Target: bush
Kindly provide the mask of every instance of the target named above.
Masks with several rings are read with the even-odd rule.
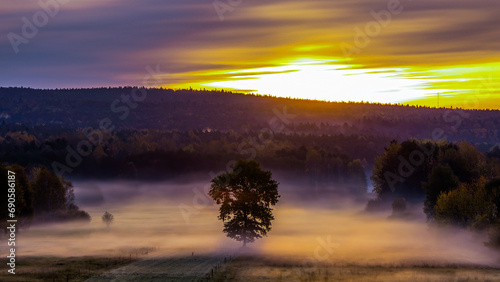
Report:
[[[405,199],[403,198],[398,198],[393,201],[392,206],[393,211],[393,215],[399,215],[403,214],[406,210],[407,204]]]
[[[106,211],[103,215],[102,217],[102,221],[105,223],[108,228],[109,228],[110,224],[114,221],[114,216],[110,213]]]
[[[485,189],[485,180],[482,179],[471,184],[461,184],[459,188],[448,192],[443,192],[438,198],[436,205],[434,209],[436,222],[443,224],[450,224],[475,229],[483,229],[495,222],[497,213],[497,207],[491,200],[490,196]]]
[[[367,212],[371,212],[380,211],[382,208],[381,201],[378,199],[372,199],[367,202],[366,210]]]
[[[67,209],[69,210],[55,212],[55,215],[54,220],[59,222],[76,221],[83,221],[90,222],[91,220],[91,216],[86,212],[82,210],[74,209]]]

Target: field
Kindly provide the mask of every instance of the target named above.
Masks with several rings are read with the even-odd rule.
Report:
[[[242,255],[224,262],[224,258],[219,255],[196,255],[183,257],[143,257],[138,259],[133,257],[71,257],[67,258],[57,257],[24,257],[18,265],[17,275],[11,275],[4,272],[0,274],[0,281],[89,281],[93,282],[108,281],[465,281],[500,281],[500,268],[486,267],[467,265],[393,265],[329,264],[325,263],[311,264],[296,262],[287,258]]]
[[[116,268],[129,264],[137,259],[136,257],[126,257],[122,256],[112,257],[93,257],[89,256],[73,257],[66,257],[29,256],[18,258],[18,262],[16,266],[16,275],[12,275],[6,271],[0,271],[0,281],[84,281],[93,276],[110,270]]]
[[[282,186],[283,200],[294,205],[280,204],[275,211],[276,222],[270,235],[249,245],[251,252],[235,254],[242,244],[224,236],[221,232],[222,225],[217,219],[217,210],[212,206],[191,206],[189,221],[183,215],[179,203],[190,205],[195,194],[193,188],[201,186],[196,183],[178,184],[167,182],[136,186],[128,182],[101,183],[98,188],[87,182],[76,182],[76,196],[91,198],[99,191],[104,199],[116,199],[106,203],[106,209],[115,215],[115,222],[108,228],[99,220],[104,210],[101,206],[83,206],[95,220],[87,224],[56,224],[32,226],[28,231],[19,234],[19,255],[16,276],[6,276],[7,272],[0,274],[0,281],[86,281],[151,281],[198,281],[202,279],[214,281],[440,281],[500,281],[499,258],[498,253],[484,246],[485,237],[461,229],[430,228],[422,215],[404,219],[390,219],[390,213],[368,214],[363,212],[364,204],[333,197],[311,203],[293,198],[294,187],[286,184]],[[118,191],[132,191],[141,196],[117,199]],[[415,214],[423,209],[417,206]]]
[[[457,265],[447,266],[418,265],[412,266],[392,266],[388,265],[380,266],[367,266],[350,264],[348,265],[332,265],[324,264],[320,265],[296,264],[280,260],[261,258],[263,257],[240,257],[228,263],[224,271],[216,275],[214,280],[219,281],[500,281],[500,270],[493,268],[485,268],[469,266],[461,266]]]

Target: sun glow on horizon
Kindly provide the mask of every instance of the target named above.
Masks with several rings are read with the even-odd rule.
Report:
[[[313,100],[332,101],[388,103],[393,104],[401,103],[413,105],[471,108],[496,109],[500,107],[496,97],[500,89],[500,79],[491,75],[500,71],[500,64],[495,63],[436,67],[431,69],[418,67],[368,68],[361,65],[356,65],[345,59],[339,59],[303,58],[270,63],[269,66],[228,70],[210,71],[203,71],[196,74],[183,74],[191,77],[196,76],[197,80],[169,86],[178,88],[225,89],[238,92]]]
[[[289,97],[329,101],[375,102],[390,103],[400,102],[423,98],[436,92],[436,89],[429,90],[424,87],[426,81],[421,78],[413,78],[404,68],[365,69],[361,69],[354,65],[347,64],[341,60],[321,59],[302,59],[284,63],[278,66],[231,71],[227,72],[229,80],[205,83],[200,85],[209,87],[251,91],[261,94],[268,94],[280,97]],[[440,89],[443,93],[447,89]]]

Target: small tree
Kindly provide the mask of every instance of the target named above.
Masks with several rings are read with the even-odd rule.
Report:
[[[277,203],[280,196],[278,193],[278,183],[272,179],[272,173],[269,171],[262,171],[258,162],[239,160],[233,167],[231,172],[218,175],[212,180],[212,184],[209,193],[210,197],[215,200],[217,204],[221,205],[219,211],[220,213],[218,218],[224,222],[224,227],[223,231],[231,238],[243,242],[243,248],[249,242],[253,242],[257,239],[267,235],[271,228],[271,222],[274,218],[271,207]]]
[[[103,215],[102,217],[102,221],[105,223],[108,228],[109,228],[111,223],[113,222],[114,218],[114,216],[110,213],[106,211]]]
[[[399,199],[395,199],[392,204],[393,214],[395,216],[403,215],[406,210],[407,206],[407,204],[405,198],[397,198]]]

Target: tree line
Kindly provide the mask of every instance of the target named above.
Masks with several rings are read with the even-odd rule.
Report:
[[[90,221],[90,215],[79,208],[75,203],[75,197],[72,183],[61,177],[57,176],[53,171],[43,167],[39,167],[33,168],[28,171],[23,167],[16,164],[9,166],[5,166],[0,163],[0,183],[2,192],[0,198],[2,205],[0,212],[0,221],[4,225],[7,219],[11,219],[7,208],[8,204],[8,199],[7,197],[9,188],[7,179],[8,171],[15,172],[15,191],[10,194],[15,194],[15,217],[18,221],[19,226],[27,228],[33,223],[41,223],[80,220],[86,221]]]
[[[490,234],[490,244],[500,245],[500,150],[496,147],[487,154],[482,153],[474,146],[464,141],[460,142],[417,140],[410,140],[400,143],[394,141],[385,149],[385,153],[376,159],[371,178],[377,198],[368,202],[367,210],[375,210],[388,207],[392,201],[393,208],[399,210],[404,209],[406,202],[413,203],[423,203],[423,210],[429,221],[441,225],[452,225],[478,231],[489,230]]]
[[[357,156],[365,153],[375,155],[375,149],[365,144],[366,140],[357,136],[321,136],[306,134],[277,134],[265,138],[257,132],[239,133],[232,131],[225,132],[193,130],[185,132],[149,129],[135,130],[130,129],[107,133],[102,133],[100,137],[92,135],[101,142],[91,148],[89,154],[81,157],[81,161],[76,167],[71,167],[71,172],[59,171],[74,178],[106,178],[163,179],[174,178],[180,175],[198,172],[208,172],[216,168],[224,168],[229,161],[241,158],[258,160],[264,167],[289,175],[292,179],[311,186],[319,193],[337,188],[353,194],[361,194],[366,192],[366,179],[365,170],[369,163],[365,158],[360,159],[347,155],[351,150],[344,149],[358,144],[359,148],[355,150]],[[8,163],[18,163],[27,167],[43,166],[49,168],[57,173],[60,166],[53,167],[55,162],[68,167],[67,159],[78,151],[78,145],[82,140],[89,141],[88,137],[80,131],[49,137],[41,139],[24,131],[7,133],[5,137],[0,137],[0,158]]]
[[[413,137],[418,138],[429,138],[430,134],[429,125],[446,130],[448,140],[454,141],[467,140],[473,143],[486,143],[492,145],[500,142],[500,110],[480,110],[440,109],[418,106],[386,105],[374,103],[360,103],[328,102],[249,95],[224,91],[206,91],[200,90],[124,87],[76,89],[58,89],[48,90],[25,88],[0,88],[0,122],[5,121],[10,128],[20,124],[31,131],[33,127],[40,126],[61,132],[89,127],[97,127],[100,119],[110,118],[118,129],[157,129],[183,131],[208,129],[223,131],[233,130],[239,133],[259,130],[268,125],[269,120],[276,117],[276,110],[282,112],[285,108],[287,113],[293,116],[284,133],[310,134],[379,135],[390,136],[400,141]],[[121,97],[129,95],[135,91],[143,91],[147,93],[144,100],[130,108],[125,118],[121,118]]]

